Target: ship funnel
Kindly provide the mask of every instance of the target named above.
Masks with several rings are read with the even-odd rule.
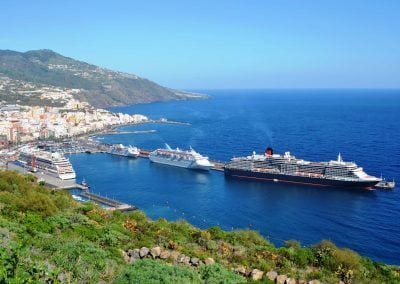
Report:
[[[268,147],[265,151],[265,155],[270,156],[274,155],[273,154],[273,149],[270,147]]]
[[[338,155],[337,162],[338,162],[342,163],[343,161],[340,151]]]

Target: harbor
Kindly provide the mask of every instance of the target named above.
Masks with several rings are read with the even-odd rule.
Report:
[[[220,135],[210,130],[210,118],[199,121],[191,118],[192,127],[170,127],[166,125],[143,125],[118,129],[124,131],[156,129],[158,133],[150,134],[96,135],[70,141],[58,141],[53,149],[63,151],[71,162],[77,174],[77,182],[85,178],[91,186],[90,191],[102,196],[106,196],[134,205],[147,214],[151,219],[165,218],[172,221],[182,219],[202,228],[219,225],[228,230],[239,228],[253,228],[259,230],[275,243],[285,239],[294,237],[306,242],[314,242],[310,236],[326,237],[308,224],[319,224],[324,232],[328,232],[339,223],[338,232],[347,225],[346,221],[350,220],[364,229],[373,224],[368,231],[368,236],[374,235],[376,227],[394,225],[386,220],[394,220],[392,206],[398,195],[398,191],[382,190],[383,191],[349,190],[338,188],[315,188],[308,186],[286,185],[282,183],[266,183],[224,178],[224,172],[213,169],[209,172],[185,170],[149,163],[147,159],[150,152],[168,142],[175,146],[187,148],[192,145],[203,154],[209,155],[211,161],[222,160],[220,170],[229,158],[250,155],[252,149],[261,149],[270,144],[265,133],[254,133],[254,131],[235,133],[233,128],[224,129],[212,124],[225,138],[219,141]],[[378,160],[370,153],[371,158],[366,158],[352,148],[347,145],[328,145],[330,150],[323,153],[312,147],[305,151],[301,148],[306,142],[283,145],[281,139],[270,143],[279,146],[276,152],[282,152],[282,148],[293,149],[296,155],[313,160],[320,158],[326,162],[335,157],[340,149],[346,159],[359,162],[369,172],[378,177],[383,173],[387,180],[398,179],[393,169],[385,163],[371,162]],[[127,146],[131,144],[142,149],[139,160],[107,154],[109,145],[120,144]],[[384,218],[378,217],[379,224],[370,220],[386,211]],[[362,235],[363,231],[353,227],[354,235]],[[341,240],[341,235],[330,232],[329,236]],[[48,140],[34,144],[49,144]],[[263,134],[263,141],[255,140]],[[324,216],[324,223],[317,217]],[[355,216],[361,215],[362,219],[357,220]],[[307,233],[295,235],[298,231]],[[286,141],[292,141],[289,135]],[[230,136],[235,136],[229,142]],[[239,123],[233,120],[232,124]]]
[[[37,172],[33,172],[23,167],[12,162],[8,162],[5,168],[9,170],[16,171],[22,174],[30,174],[34,176],[39,180],[37,181],[43,181],[45,185],[51,188],[56,189],[84,189],[84,188],[81,184],[77,183],[75,179],[63,180],[53,175],[51,175],[41,171]]]
[[[164,163],[180,167],[186,168],[210,170],[221,172],[234,176],[238,176],[238,174],[231,174],[230,165],[232,162],[228,163],[223,161],[215,161],[201,155],[192,149],[185,151],[178,149],[171,149],[167,144],[165,149],[159,149],[155,151],[117,144],[103,143],[91,137],[80,138],[80,139],[57,142],[52,141],[40,142],[30,147],[36,147],[48,153],[75,154],[85,153],[89,154],[104,153],[130,158],[135,158],[140,157],[154,161],[154,155],[158,155],[155,162],[160,160]],[[298,172],[293,170],[277,175],[278,168],[272,171],[269,176],[274,176],[267,179],[276,182],[286,182],[280,178],[284,177],[294,183],[313,184],[313,178],[317,181],[316,185],[330,186],[329,176],[325,177],[322,174],[324,170],[324,164],[304,162],[296,165],[296,160],[289,156],[287,151],[284,156],[279,156],[278,159],[285,158],[289,158],[288,163],[293,160],[291,167],[301,167],[304,163],[306,169]],[[395,184],[394,180],[390,182],[381,177],[380,179],[361,173],[369,179],[365,184],[359,186],[371,189],[376,189],[391,190],[395,188]],[[243,162],[236,163],[239,170],[242,166],[244,171],[240,176],[249,173],[248,169],[253,168],[252,164],[254,159],[266,159],[267,162],[272,158],[274,159],[276,155],[272,155],[272,149],[268,148],[266,153],[263,155],[250,156],[242,158]],[[47,186],[54,188],[80,188],[80,185],[68,179],[61,179],[50,175],[45,178]],[[354,163],[343,162],[339,152],[338,160],[327,163],[327,172],[331,164],[334,167],[342,166],[342,175],[354,174],[356,178],[358,176],[354,173],[359,171]],[[258,168],[248,178],[266,179],[263,177],[271,170]],[[340,182],[336,182],[336,178],[331,182],[338,185],[347,183],[350,187],[354,182],[347,178]],[[15,164],[11,163],[10,167],[20,172],[26,172],[27,168],[22,168]],[[32,173],[40,179],[44,179],[45,175],[43,171]],[[173,159],[172,164],[168,160]],[[313,165],[311,169],[309,165]]]
[[[33,172],[12,162],[6,164],[6,169],[18,172],[22,174],[30,174],[36,177],[39,182],[42,181],[47,187],[55,189],[63,189],[72,190],[77,189],[81,191],[79,195],[98,204],[102,206],[108,210],[117,210],[125,212],[130,211],[136,210],[137,207],[117,200],[99,195],[91,192],[86,184],[81,183],[77,183],[75,179],[63,180],[55,176],[48,174],[44,172]]]
[[[79,149],[85,149],[85,153],[97,153],[101,152],[102,153],[107,152],[105,153],[110,153],[109,149],[115,145],[113,145],[100,142],[89,137],[88,139],[83,139],[79,140]],[[388,183],[384,178],[381,177],[381,181],[371,188],[373,189],[392,190],[395,188],[395,184],[394,180]],[[210,159],[210,164],[212,165],[209,169],[214,171],[225,172],[226,170],[225,168],[228,162],[222,161],[218,161]],[[137,157],[148,159],[153,150],[143,149],[137,149],[138,151]],[[355,165],[351,163],[344,163],[339,153],[339,157],[337,161],[333,161],[337,167],[338,163],[343,166],[349,165],[352,167]],[[278,178],[274,178],[273,181],[276,182],[278,181]],[[311,177],[311,175],[307,174],[307,177]],[[265,154],[271,156],[271,154]]]

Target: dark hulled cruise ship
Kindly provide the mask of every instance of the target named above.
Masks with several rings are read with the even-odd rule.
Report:
[[[337,160],[326,162],[314,162],[297,159],[288,152],[283,155],[274,154],[272,148],[267,148],[264,155],[257,155],[254,151],[252,156],[234,158],[225,165],[224,171],[226,176],[264,181],[279,182],[298,184],[323,186],[346,187],[350,187],[372,189],[381,179],[367,174],[353,162],[344,162],[339,152]]]

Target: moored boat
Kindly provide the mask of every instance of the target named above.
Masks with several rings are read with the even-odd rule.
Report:
[[[337,160],[326,162],[314,162],[298,159],[287,152],[283,155],[274,154],[272,148],[267,148],[264,155],[258,155],[253,152],[253,155],[245,157],[235,158],[225,165],[224,170],[226,176],[263,181],[282,182],[293,184],[298,184],[324,186],[347,187],[351,187],[373,189],[375,185],[382,181],[379,178],[366,174],[363,169],[352,162],[344,162],[340,153],[339,154]]]
[[[19,149],[19,154],[17,162],[25,168],[33,172],[42,171],[48,174],[53,175],[63,180],[75,179],[76,175],[74,170],[68,158],[67,158],[62,154],[58,152],[49,152],[41,150],[35,147],[26,146]]]
[[[381,181],[376,184],[375,187],[375,188],[380,189],[390,189],[390,190],[395,188],[395,183],[394,179],[391,181],[387,181],[386,179],[381,176]]]
[[[208,170],[212,168],[213,164],[209,161],[208,157],[203,156],[190,147],[190,150],[180,150],[179,148],[173,149],[167,144],[165,149],[158,149],[150,153],[149,156],[150,161],[157,163],[179,167],[191,169],[204,170]]]
[[[136,158],[139,156],[140,152],[138,148],[136,147],[129,146],[125,146],[122,144],[115,144],[110,146],[108,151],[106,151],[110,154],[127,157],[131,157]]]

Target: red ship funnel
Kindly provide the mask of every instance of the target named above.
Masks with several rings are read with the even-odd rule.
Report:
[[[265,155],[270,156],[274,155],[273,154],[273,149],[270,147],[268,147],[265,151]]]

